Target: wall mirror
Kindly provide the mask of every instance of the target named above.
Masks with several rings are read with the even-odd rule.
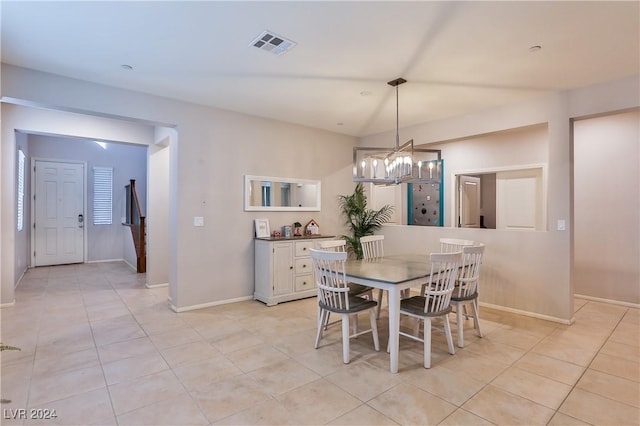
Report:
[[[315,180],[261,176],[245,175],[244,186],[244,211],[320,211],[321,195],[321,181]]]

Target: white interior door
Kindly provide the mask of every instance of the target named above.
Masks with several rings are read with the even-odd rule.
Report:
[[[77,163],[67,163],[36,160],[35,165],[35,191],[34,195],[35,215],[35,248],[34,252],[35,266],[39,266],[74,263],[82,263],[84,259],[84,194],[84,165]]]
[[[480,228],[481,188],[480,178],[463,175],[458,175],[458,192],[459,196],[458,205],[458,223],[459,227],[468,228]]]

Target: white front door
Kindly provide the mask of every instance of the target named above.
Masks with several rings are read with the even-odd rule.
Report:
[[[469,228],[479,228],[480,226],[481,189],[479,177],[475,177],[463,175],[458,175],[458,193],[459,197],[458,202],[458,227]]]
[[[84,259],[84,193],[84,165],[77,163],[69,163],[35,160],[35,191],[34,195],[35,215],[34,231],[35,239],[34,257],[36,266],[76,263],[82,263]]]

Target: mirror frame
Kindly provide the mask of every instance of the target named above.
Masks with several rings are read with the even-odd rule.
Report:
[[[321,211],[321,181],[317,180],[290,178],[263,176],[249,175],[244,175],[244,210],[247,211]],[[316,202],[314,206],[305,207],[289,206],[291,207],[275,206],[254,206],[250,205],[250,197],[251,181],[257,181],[255,180],[287,183],[294,184],[315,184],[317,187],[316,198]]]

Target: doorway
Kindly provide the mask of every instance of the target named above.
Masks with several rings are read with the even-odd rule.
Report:
[[[464,175],[458,175],[458,197],[457,201],[458,209],[457,221],[458,227],[469,228],[481,228],[481,177]]]

